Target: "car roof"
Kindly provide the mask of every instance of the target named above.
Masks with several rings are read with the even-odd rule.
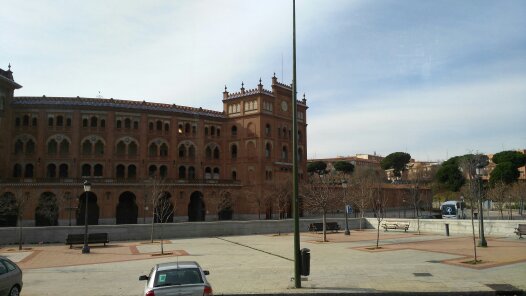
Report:
[[[180,269],[178,268],[198,268],[200,267],[198,263],[194,261],[180,261],[178,262],[169,262],[157,264],[156,267],[157,270]]]

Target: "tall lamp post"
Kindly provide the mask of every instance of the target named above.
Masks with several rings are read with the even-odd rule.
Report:
[[[344,234],[346,235],[350,235],[350,232],[348,222],[348,206],[346,203],[345,208],[345,230]],[[344,200],[346,200],[346,193],[347,187],[348,185],[346,180],[345,179],[342,183],[342,187],[344,191]]]
[[[89,193],[91,189],[91,183],[89,183],[86,179],[83,184],[84,190],[86,194],[85,199],[85,215],[84,219],[85,227],[84,240],[84,244],[82,250],[82,254],[86,254],[90,253],[90,248],[88,245],[88,211]]]
[[[483,173],[481,168],[476,168],[477,187],[478,191],[477,192],[479,204],[479,237],[478,246],[481,247],[487,247],[487,242],[484,235],[483,213],[482,194],[482,175]]]

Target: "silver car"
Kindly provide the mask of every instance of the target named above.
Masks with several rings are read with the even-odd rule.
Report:
[[[19,296],[23,285],[22,280],[22,272],[20,268],[13,262],[5,257],[0,256],[0,296]]]
[[[213,296],[212,287],[205,277],[210,273],[207,271],[202,269],[198,263],[193,261],[184,261],[178,262],[163,263],[155,265],[148,276],[144,275],[140,276],[138,280],[147,280],[144,291],[144,296],[167,296],[171,295],[184,296]]]

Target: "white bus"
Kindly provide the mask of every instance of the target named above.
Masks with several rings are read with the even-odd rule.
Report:
[[[467,217],[464,213],[464,209],[465,207],[464,202],[460,201],[447,201],[443,203],[442,203],[440,207],[441,212],[443,220],[444,219],[464,219]]]

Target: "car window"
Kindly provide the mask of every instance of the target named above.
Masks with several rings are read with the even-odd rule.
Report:
[[[0,275],[3,274],[7,273],[8,271],[7,267],[3,264],[4,262],[4,260],[0,260]]]
[[[3,261],[3,262],[6,266],[8,270],[8,271],[12,271],[16,269],[16,268],[11,262],[7,261]]]
[[[196,284],[203,283],[203,278],[202,280],[201,274],[198,268],[186,268],[182,269],[177,269],[157,271],[155,280],[154,285],[155,287],[173,285],[177,285]]]

